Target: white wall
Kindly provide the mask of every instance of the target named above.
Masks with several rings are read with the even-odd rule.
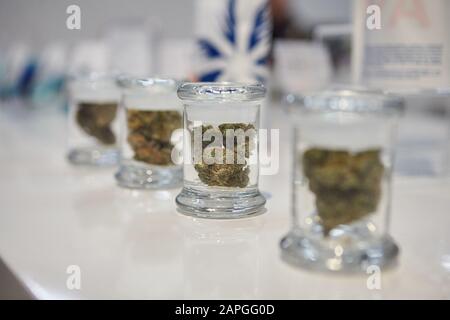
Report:
[[[16,41],[22,41],[39,48],[49,42],[60,41],[71,43],[82,38],[91,38],[101,34],[111,21],[115,21],[126,18],[148,18],[153,22],[158,23],[162,26],[163,36],[187,36],[191,34],[193,18],[193,0],[0,0],[0,48],[4,48]],[[71,4],[78,4],[81,8],[81,30],[67,30],[66,25],[66,8]]]

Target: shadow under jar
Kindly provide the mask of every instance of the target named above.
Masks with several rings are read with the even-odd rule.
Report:
[[[119,80],[122,91],[122,111],[123,111],[120,167],[116,175],[116,180],[120,186],[129,188],[146,189],[163,189],[181,186],[182,178],[182,166],[178,163],[182,150],[182,119],[181,104],[176,94],[177,81],[169,79],[147,78],[141,79],[127,78]]]
[[[259,167],[258,142],[258,134],[260,118],[260,105],[265,95],[265,88],[260,85],[245,85],[234,83],[184,83],[178,90],[178,96],[184,103],[184,187],[176,199],[179,210],[185,214],[205,218],[229,219],[238,218],[261,213],[265,203],[265,199],[258,190]]]
[[[391,197],[391,176],[394,151],[394,139],[398,117],[403,107],[403,102],[399,98],[376,91],[331,90],[298,98],[290,107],[290,117],[293,121],[293,150],[292,213],[293,223],[291,231],[281,242],[282,256],[287,262],[310,269],[348,272],[359,270],[364,270],[371,265],[386,266],[392,263],[398,254],[398,248],[388,233]]]
[[[118,158],[118,134],[119,130],[118,111],[118,106],[120,98],[120,91],[117,86],[115,77],[111,75],[93,73],[88,75],[75,77],[69,80],[68,87],[69,100],[68,153],[67,157],[70,162],[77,165],[95,165],[100,166],[117,164]]]

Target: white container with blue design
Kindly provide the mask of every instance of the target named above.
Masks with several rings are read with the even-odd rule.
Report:
[[[196,17],[195,31],[197,40],[196,73],[197,80],[205,82],[218,81],[235,81],[247,83],[253,83],[257,82],[266,83],[269,75],[268,64],[271,45],[271,35],[272,31],[270,5],[269,0],[197,0],[195,9]]]

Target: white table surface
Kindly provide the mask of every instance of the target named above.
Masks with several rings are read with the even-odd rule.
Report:
[[[282,113],[274,111],[271,117],[273,127],[281,129],[281,166],[278,175],[261,178],[260,188],[269,197],[265,214],[257,217],[232,221],[211,221],[191,218],[178,214],[173,200],[179,190],[163,191],[135,191],[117,188],[113,177],[114,169],[92,169],[71,167],[65,160],[65,122],[62,114],[27,112],[19,107],[3,106],[0,110],[0,256],[22,283],[39,299],[91,298],[186,299],[225,299],[229,298],[246,299],[383,299],[450,298],[450,183],[438,175],[426,175],[418,177],[395,176],[391,232],[401,248],[399,264],[393,269],[381,273],[381,290],[369,290],[366,284],[368,275],[340,275],[309,272],[291,267],[280,260],[279,240],[288,231],[290,223],[289,214],[290,207],[289,162],[286,119]],[[81,290],[69,290],[66,285],[68,276],[66,272],[68,265],[78,265],[81,271]],[[424,136],[431,131],[424,129]],[[436,131],[437,125],[430,125]]]

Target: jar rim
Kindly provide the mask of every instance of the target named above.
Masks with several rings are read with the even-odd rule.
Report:
[[[157,87],[162,88],[166,88],[176,90],[179,84],[177,80],[170,78],[146,77],[136,77],[125,75],[121,75],[117,77],[117,82],[118,86],[125,89],[142,88],[147,88],[151,87],[155,88]]]
[[[67,79],[68,81],[83,82],[89,83],[100,82],[115,82],[118,76],[118,74],[114,72],[92,71],[88,72],[84,72],[72,73],[68,74]]]
[[[240,101],[259,101],[265,98],[266,90],[262,84],[245,84],[237,82],[187,82],[179,86],[177,93],[180,100],[199,101],[235,102]]]
[[[285,100],[290,105],[300,105],[301,109],[306,111],[325,112],[340,111],[344,112],[365,113],[399,114],[403,112],[404,106],[404,99],[399,95],[377,89],[361,88],[351,88],[334,88],[303,95],[295,95],[291,94],[286,96]]]

